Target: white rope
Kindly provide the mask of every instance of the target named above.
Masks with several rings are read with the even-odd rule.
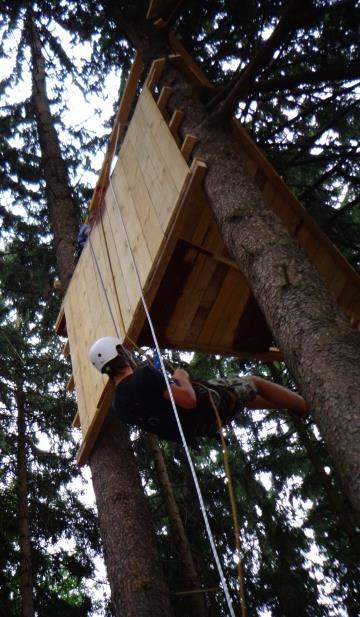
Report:
[[[156,350],[160,361],[161,368],[166,384],[167,389],[183,445],[188,461],[199,501],[208,537],[216,564],[231,617],[235,617],[231,599],[214,540],[211,530],[202,495],[196,473],[191,456],[181,424],[168,377],[166,371],[151,317],[144,297],[139,272],[133,254],[128,234],[122,217],[121,208],[114,190],[111,176],[109,182],[115,201],[119,210],[122,225],[131,257],[133,266],[139,287],[141,299],[151,332]]]

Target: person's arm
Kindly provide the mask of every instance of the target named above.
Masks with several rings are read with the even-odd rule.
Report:
[[[196,395],[194,390],[191,384],[188,373],[184,370],[180,368],[176,368],[174,372],[172,378],[178,383],[172,383],[170,387],[176,404],[185,409],[192,409],[196,407]],[[170,397],[168,390],[166,389],[163,394],[163,398],[169,401]]]

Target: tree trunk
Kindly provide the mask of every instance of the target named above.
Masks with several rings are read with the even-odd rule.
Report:
[[[17,414],[17,430],[18,434],[17,447],[17,478],[18,500],[18,518],[20,557],[20,588],[22,609],[21,613],[22,617],[34,617],[34,606],[32,572],[32,561],[28,505],[27,468],[26,457],[26,426],[25,413],[22,384],[18,383],[16,394]]]
[[[90,463],[99,514],[99,518],[106,563],[116,615],[130,617],[171,617],[172,611],[157,554],[154,534],[147,504],[144,497],[138,470],[131,447],[126,428],[113,414],[109,414],[91,456]]]
[[[161,494],[165,507],[177,553],[179,557],[181,572],[181,577],[184,580],[188,590],[196,590],[200,589],[200,583],[193,559],[191,549],[174,494],[164,458],[155,435],[149,433],[146,437],[146,446],[149,453],[154,462],[157,480],[159,485]],[[205,617],[205,606],[203,593],[196,593],[188,596],[189,617]]]
[[[266,205],[259,190],[245,171],[237,147],[237,143],[227,128],[207,122],[207,115],[204,107],[178,72],[169,68],[161,83],[172,86],[173,94],[169,102],[172,109],[176,108],[186,112],[182,131],[195,134],[199,140],[195,153],[206,161],[208,169],[205,179],[205,189],[228,249],[247,278],[254,295],[267,321],[302,394],[309,403],[325,443],[334,461],[347,493],[356,511],[360,514],[360,388],[360,332],[352,330],[348,319],[340,310],[322,278],[312,265],[296,241],[292,239],[278,218]]]
[[[45,65],[38,33],[30,14],[28,20],[28,31],[31,49],[32,69],[32,101],[37,127],[41,151],[48,209],[50,221],[54,237],[57,267],[60,280],[64,293],[70,281],[74,268],[75,241],[79,226],[79,209],[73,197],[68,177],[67,167],[63,159],[47,96],[45,76]]]
[[[118,617],[172,616],[168,594],[162,577],[148,515],[146,500],[142,492],[134,458],[126,432],[113,421],[105,424],[90,463],[94,481],[94,487],[98,508],[102,538],[105,546],[105,561],[109,575],[111,588]],[[31,46],[33,69],[33,103],[44,167],[44,174],[50,223],[54,235],[57,266],[64,293],[71,278],[74,268],[74,249],[78,226],[78,209],[72,197],[66,166],[62,158],[58,137],[56,133],[46,92],[44,59],[42,55],[40,41],[34,24],[29,14],[28,29]]]

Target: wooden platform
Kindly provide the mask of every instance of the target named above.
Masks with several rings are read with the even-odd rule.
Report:
[[[73,372],[67,387],[75,386],[78,404],[77,425],[81,424],[83,439],[78,458],[79,464],[86,461],[108,409],[112,394],[111,387],[88,361],[88,348],[97,338],[108,335],[119,336],[130,348],[132,344],[154,346],[140,296],[143,291],[161,347],[234,355],[244,358],[267,360],[280,357],[279,352],[270,350],[273,344],[272,336],[244,277],[227,253],[202,187],[202,181],[206,172],[206,162],[192,158],[193,136],[178,137],[183,114],[180,109],[168,122],[164,116],[170,89],[158,92],[157,85],[166,62],[162,58],[154,64],[138,100],[110,180],[108,172],[116,142],[113,131],[109,150],[90,209],[96,216],[90,237],[84,249],[65,297],[56,327],[58,332],[68,335]],[[246,168],[260,188],[267,203],[280,217],[291,234],[296,237],[325,280],[341,306],[356,324],[360,319],[360,279],[291,193],[238,122],[234,120],[234,128]],[[121,131],[125,125],[142,66],[138,57],[122,104]],[[178,44],[175,61],[194,80],[201,79]]]

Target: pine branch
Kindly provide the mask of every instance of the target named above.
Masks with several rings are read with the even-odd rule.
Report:
[[[346,66],[342,65],[327,67],[314,72],[310,71],[305,71],[296,75],[292,75],[282,78],[276,78],[266,81],[260,81],[249,86],[247,90],[248,94],[270,93],[268,92],[291,90],[295,87],[303,85],[319,84],[325,82],[348,81],[360,79],[360,63],[356,61]]]
[[[331,167],[331,169],[322,174],[317,180],[317,181],[305,189],[298,197],[299,201],[301,201],[320,186],[327,180],[335,174],[341,168],[343,164],[343,160],[341,160]]]
[[[349,202],[341,208],[336,211],[322,226],[323,229],[327,229],[333,225],[333,223],[346,213],[355,208],[360,202],[360,195],[353,200]]]
[[[260,48],[254,58],[236,80],[226,97],[224,100],[224,92],[219,93],[210,101],[209,108],[211,111],[216,105],[217,108],[212,115],[214,120],[232,114],[239,99],[253,87],[255,80],[269,63],[272,59],[275,53],[289,38],[296,30],[309,25],[319,17],[328,12],[329,7],[314,8],[312,0],[291,0],[287,6],[277,25],[271,35]]]
[[[304,153],[314,146],[317,140],[327,131],[331,128],[341,119],[356,106],[359,104],[355,101],[343,109],[339,110],[326,124],[320,127],[318,131],[317,131],[307,139],[303,143],[301,148],[293,158],[285,165],[284,170],[289,169],[287,168],[292,167],[295,162],[301,158]]]

